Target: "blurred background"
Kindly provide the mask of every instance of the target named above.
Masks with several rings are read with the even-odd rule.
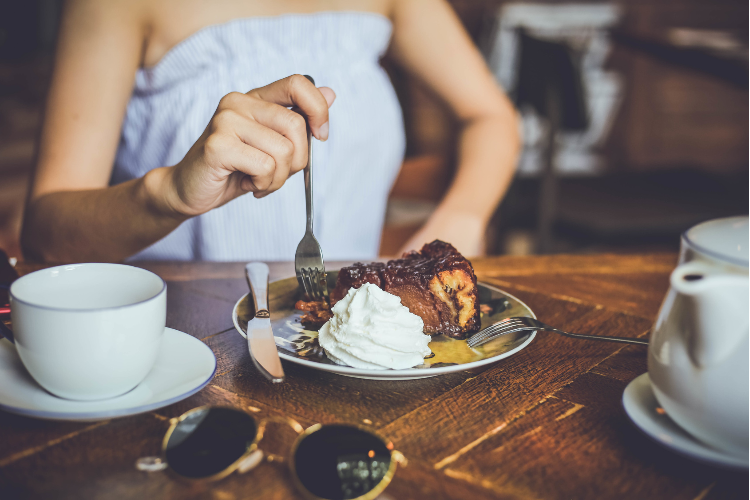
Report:
[[[696,223],[711,218],[748,213],[748,1],[729,0],[632,0],[620,2],[526,2],[491,0],[449,0],[491,68],[520,111],[525,145],[515,180],[494,218],[487,239],[489,254],[677,251],[680,233]],[[22,258],[18,240],[24,201],[32,168],[45,95],[51,72],[61,0],[0,1],[0,246],[12,257]],[[408,151],[403,167],[391,194],[381,248],[382,255],[393,255],[430,214],[451,180],[455,166],[456,124],[446,107],[420,84],[390,64],[387,55],[383,62],[399,94],[407,128]]]

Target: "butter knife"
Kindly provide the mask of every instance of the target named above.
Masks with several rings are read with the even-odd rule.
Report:
[[[285,377],[278,353],[271,326],[270,315],[268,308],[268,286],[269,268],[265,263],[253,262],[246,265],[246,276],[255,307],[255,316],[247,324],[247,339],[250,356],[258,370],[271,381],[275,383],[283,382]]]

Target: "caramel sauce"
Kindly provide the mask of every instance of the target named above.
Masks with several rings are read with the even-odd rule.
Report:
[[[442,335],[434,336],[428,346],[432,351],[434,355],[425,359],[424,365],[431,367],[435,365],[445,366],[449,365],[462,364],[480,360],[486,358],[485,354],[478,349],[473,349],[469,348],[465,340],[457,340]]]

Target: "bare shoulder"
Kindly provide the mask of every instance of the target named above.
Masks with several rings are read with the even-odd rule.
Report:
[[[439,26],[448,19],[451,20],[447,22],[453,23],[458,20],[454,10],[448,0],[386,0],[390,2],[390,17],[395,25],[395,29],[400,32],[409,32],[413,30],[415,26]]]
[[[101,23],[127,25],[139,24],[144,25],[148,22],[147,18],[149,13],[148,3],[144,0],[65,0],[64,17],[77,23],[80,28],[93,28]]]
[[[75,40],[82,42],[89,43],[93,40],[111,39],[128,40],[134,45],[142,43],[146,36],[150,21],[146,0],[66,0],[64,9],[61,30],[61,44],[71,41],[76,44]]]
[[[392,16],[397,16],[405,12],[413,11],[414,9],[421,10],[423,14],[429,14],[430,10],[438,4],[446,4],[445,0],[385,0],[390,4],[389,7]]]

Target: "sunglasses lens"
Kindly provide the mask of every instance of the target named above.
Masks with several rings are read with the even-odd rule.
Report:
[[[168,440],[166,448],[166,460],[172,470],[185,477],[194,478],[205,478],[223,471],[240,458],[255,439],[257,432],[257,427],[253,418],[244,412],[225,408],[204,408],[190,414],[176,426]]]
[[[391,461],[391,452],[379,438],[365,431],[353,427],[338,425],[327,425],[306,437],[299,443],[294,459],[295,467],[299,480],[308,491],[318,497],[332,500],[356,498],[367,493],[377,486],[384,478],[389,469]]]

